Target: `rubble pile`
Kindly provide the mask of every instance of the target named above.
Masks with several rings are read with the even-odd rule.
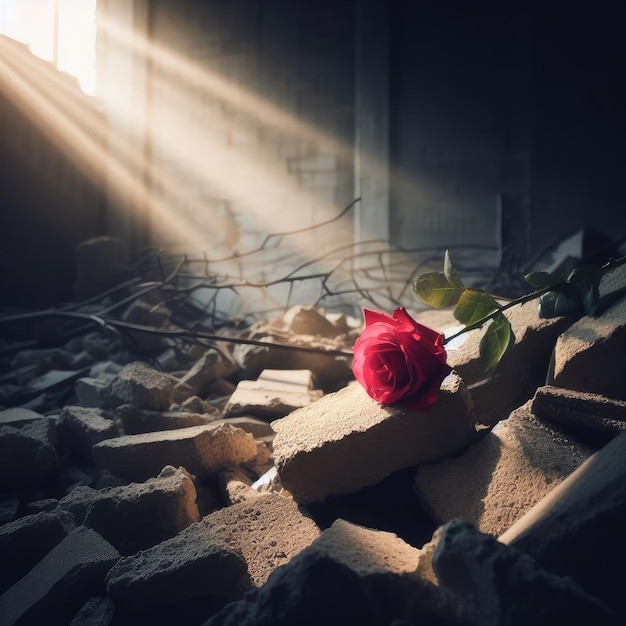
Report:
[[[626,345],[626,297],[620,298],[598,317],[540,319],[532,302],[509,311],[516,341],[492,376],[485,377],[478,354],[479,331],[473,331],[447,351],[452,369],[430,414],[374,402],[352,378],[350,350],[360,331],[360,321],[299,304],[281,316],[237,330],[225,328],[220,342],[181,341],[162,334],[97,327],[98,307],[92,303],[81,310],[96,321],[60,345],[41,345],[69,320],[50,317],[40,323],[37,345],[3,334],[0,396],[0,625],[24,624],[121,625],[143,623],[226,625],[348,624],[383,625],[620,624],[626,619],[618,571],[626,555],[622,523],[626,510],[626,398],[620,364]],[[129,300],[119,319],[167,330],[175,313],[150,290]],[[442,331],[454,323],[449,313],[412,312],[415,318]]]

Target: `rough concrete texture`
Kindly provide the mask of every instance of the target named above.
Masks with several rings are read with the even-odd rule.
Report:
[[[304,503],[323,501],[328,495],[352,493],[365,486],[377,483],[395,470],[416,465],[458,452],[466,446],[475,435],[473,414],[469,397],[462,380],[453,372],[443,382],[438,399],[429,414],[407,409],[401,404],[382,405],[372,400],[358,383],[353,383],[338,392],[327,395],[315,403],[271,423],[276,433],[273,444],[274,459],[282,484],[297,501]]]
[[[614,400],[601,395],[574,391],[554,386],[548,385],[537,388],[532,403],[532,410],[535,415],[567,431],[580,440],[591,445],[599,448],[605,445],[620,433],[626,430],[626,401]]]
[[[496,426],[491,433],[469,447],[462,455],[419,467],[415,481],[415,490],[421,505],[438,526],[456,518],[471,523],[481,532],[498,536],[520,518],[552,489],[581,465],[596,450],[566,437],[562,432],[536,419],[531,412],[531,400]]]
[[[459,520],[454,520],[445,525],[441,530],[433,558],[433,568],[441,587],[454,594],[462,608],[463,615],[469,622],[483,626],[526,626],[531,623],[540,626],[551,626],[556,623],[567,624],[601,624],[609,626],[617,626],[618,622],[614,612],[568,577],[562,577],[544,570],[530,556],[499,542],[492,536],[480,533],[473,526]]]
[[[58,457],[55,446],[56,442],[55,419],[51,418],[46,418],[29,423],[19,429],[9,426],[0,426],[0,486],[12,489],[23,486],[43,484],[50,480],[53,470],[57,467]]]
[[[312,389],[312,373],[307,370],[301,377],[288,371],[274,370],[264,370],[256,381],[244,380],[240,381],[225,406],[223,412],[224,417],[247,415],[252,415],[271,420],[282,417],[295,410],[309,405],[319,399],[324,393],[320,390]],[[296,373],[304,371],[296,369]]]
[[[247,472],[240,467],[236,467],[220,472],[218,479],[221,492],[225,501],[230,505],[250,500],[259,497],[261,494],[256,490],[252,488],[253,481]]]
[[[103,595],[90,598],[81,608],[72,620],[69,626],[109,626],[113,621],[115,614],[115,606],[113,600],[106,596]]]
[[[321,534],[317,524],[307,515],[301,511],[297,504],[290,498],[274,494],[264,494],[253,500],[239,503],[219,510],[205,517],[196,527],[196,532],[200,535],[214,539],[220,539],[241,553],[247,565],[250,578],[254,587],[263,585],[273,570],[287,563],[297,554],[313,542]]]
[[[106,389],[115,376],[111,374],[109,375],[102,374],[99,378],[89,377],[79,378],[74,385],[74,391],[77,397],[78,404],[85,407],[100,408],[106,404]]]
[[[175,430],[125,436],[100,442],[93,449],[96,463],[116,476],[129,480],[142,481],[158,475],[165,465],[182,466],[193,475],[204,477],[212,475],[227,467],[254,461],[258,455],[257,444],[252,436],[240,429],[227,424],[221,424],[185,428]]]
[[[623,577],[617,575],[626,559],[626,536],[623,531],[626,514],[626,433],[622,433],[597,452],[552,491],[515,524],[499,537],[500,541],[511,545],[528,554],[545,569],[563,576],[570,576],[586,590],[601,599],[618,613],[622,623],[626,623],[626,606],[623,599]]]
[[[194,364],[180,380],[179,385],[187,385],[194,393],[202,395],[212,381],[218,378],[225,378],[232,374],[237,370],[237,366],[230,353],[230,347],[226,344],[219,344],[220,350],[207,350]]]
[[[129,404],[119,405],[115,410],[115,415],[120,419],[125,435],[141,434],[165,430],[172,430],[210,424],[215,421],[216,416],[203,413],[199,414],[186,411],[157,411],[146,409],[141,409]]]
[[[205,622],[204,626],[289,626],[293,624],[308,626],[323,624],[358,624],[362,626],[378,626],[382,624],[427,624],[431,626],[461,626],[450,607],[446,606],[438,588],[414,575],[420,557],[419,550],[410,546],[391,533],[368,529],[339,519],[308,547],[286,564],[273,572],[264,586],[249,592],[242,600],[230,604]]]
[[[288,330],[295,335],[316,335],[328,338],[333,338],[342,333],[342,329],[333,323],[324,315],[324,311],[311,306],[303,305],[295,305],[288,310],[283,316],[282,320]]]
[[[97,490],[86,487],[79,487],[60,500],[59,507],[72,513],[78,523],[82,523],[98,532],[122,554],[126,555],[145,549],[173,536],[180,531],[200,519],[196,500],[197,494],[191,476],[182,468],[165,467],[157,478],[150,479],[144,483],[132,483],[127,486],[114,487]]]
[[[621,369],[616,366],[621,360],[626,348],[626,295],[598,317],[582,317],[559,337],[556,343],[554,363],[554,373],[550,384],[579,391],[605,395],[610,398],[626,400],[626,387]]]
[[[245,561],[236,549],[221,540],[199,531],[198,523],[187,528],[173,538],[132,556],[124,557],[106,575],[107,592],[122,611],[137,611],[168,606],[201,597],[235,600],[251,587]]]
[[[2,558],[3,565],[0,569],[0,594],[5,591],[22,577],[72,530],[74,525],[72,518],[67,512],[41,512],[22,517],[0,526],[0,554]]]
[[[573,320],[567,317],[539,319],[537,303],[533,301],[510,309],[505,313],[511,324],[516,340],[506,351],[493,374],[486,376],[484,361],[480,358],[479,344],[484,332],[477,330],[468,332],[447,346],[448,362],[459,374],[469,388],[477,416],[482,424],[492,426],[530,398],[538,386],[545,384],[551,356],[556,341],[560,334],[570,326]]]
[[[241,377],[247,379],[256,379],[264,369],[276,369],[276,364],[280,362],[281,369],[308,370],[312,371],[317,382],[317,386],[325,392],[335,391],[354,378],[351,370],[352,358],[349,353],[344,356],[303,351],[295,351],[263,346],[247,345],[236,345],[232,353],[241,371]],[[340,342],[336,339],[329,339],[307,335],[295,336],[285,333],[274,331],[265,333],[253,334],[252,338],[269,342],[284,343],[292,345],[331,351],[340,349],[350,353],[352,345]]]
[[[107,389],[107,403],[112,406],[116,406],[120,404],[131,404],[139,408],[145,408],[163,411],[169,409],[174,397],[174,386],[178,381],[173,377],[155,370],[143,362],[138,361],[126,365],[111,382]]]
[[[99,409],[76,406],[66,406],[61,411],[57,425],[57,434],[59,446],[64,450],[82,460],[93,462],[92,448],[96,443],[120,435],[114,421],[105,417]]]
[[[0,597],[0,626],[7,626],[17,624],[56,624],[69,623],[70,619],[89,597],[96,595],[101,591],[106,573],[120,558],[119,553],[95,531],[84,527],[78,527],[68,535],[22,578]]]

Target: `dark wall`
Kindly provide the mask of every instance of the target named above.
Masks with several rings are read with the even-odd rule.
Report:
[[[490,243],[502,228],[498,220],[509,221],[508,235],[516,238],[525,255],[535,254],[549,244],[583,227],[613,233],[626,227],[623,178],[625,162],[624,107],[621,84],[624,73],[625,47],[618,2],[593,4],[503,0],[499,2],[453,1],[431,2],[392,0],[391,97],[391,149],[393,170],[401,174],[391,191],[391,236],[399,243]]]
[[[103,140],[98,136],[103,130],[101,115],[92,105],[90,100],[67,75],[62,76],[47,63],[34,57],[20,44],[4,39],[3,51],[14,49],[5,58],[12,66],[8,73],[14,71],[29,83],[30,98],[22,99],[7,80],[0,80],[0,225],[0,266],[2,273],[0,284],[0,306],[36,308],[57,304],[72,297],[75,273],[74,247],[83,240],[103,233],[103,199],[102,190],[96,179],[103,175],[102,171],[86,172],[87,155],[73,154],[70,148],[72,137],[67,137],[67,133],[53,136],[53,131],[58,130],[43,114],[47,111],[63,111],[67,106],[73,113],[69,120],[76,133],[87,128],[96,144]],[[42,93],[46,93],[46,107],[38,106]]]

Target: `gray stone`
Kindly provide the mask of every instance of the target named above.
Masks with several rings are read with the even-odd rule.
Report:
[[[119,553],[95,531],[79,526],[69,534],[23,577],[0,597],[0,626],[8,626],[20,623],[32,624],[55,623],[68,623],[88,598],[98,593],[102,586],[106,573],[120,558]]]
[[[96,443],[119,435],[117,427],[113,421],[105,417],[99,409],[76,406],[66,406],[61,411],[57,425],[57,434],[60,447],[77,458],[93,463],[92,448]]]
[[[20,579],[66,536],[73,527],[72,516],[65,512],[41,512],[36,514],[21,517],[0,527],[0,554],[2,558],[3,565],[0,569],[0,594]]]
[[[485,365],[479,354],[479,344],[484,332],[477,330],[466,333],[446,346],[448,353],[448,363],[457,371],[470,390],[476,414],[483,425],[492,426],[530,399],[538,386],[545,384],[546,377],[555,343],[560,334],[572,324],[573,319],[566,317],[539,319],[537,302],[530,302],[513,307],[506,312],[515,336],[515,342],[506,351],[494,372],[490,375],[485,374]]]
[[[202,597],[230,601],[240,598],[251,586],[245,561],[233,547],[208,535],[199,535],[197,531],[198,524],[194,524],[181,532],[175,537],[149,549],[121,559],[109,572],[106,578],[107,593],[122,610],[132,612],[168,606]]]
[[[415,491],[422,506],[438,526],[454,519],[460,519],[470,523],[481,532],[497,536],[505,531],[556,486],[574,471],[593,453],[594,449],[567,438],[562,432],[536,419],[531,412],[531,400],[511,413],[508,419],[500,421],[493,430],[480,441],[471,445],[462,455],[448,458],[436,463],[420,465],[415,480]]]
[[[146,482],[95,490],[88,487],[79,487],[60,500],[59,507],[72,513],[78,522],[97,531],[123,555],[133,554],[174,536],[180,531],[200,519],[196,501],[197,493],[191,478],[183,468],[166,467],[157,478],[150,479]]]
[[[309,405],[322,397],[323,392],[312,388],[312,373],[308,370],[264,370],[256,381],[244,380],[240,381],[225,406],[223,412],[224,417],[244,415],[253,415],[267,419],[274,419],[282,417],[295,410]]]
[[[194,395],[188,397],[181,403],[180,410],[194,413],[206,414],[217,417],[221,414],[218,409],[209,403]]]
[[[618,572],[626,559],[626,536],[622,530],[626,516],[626,433],[622,433],[597,452],[552,491],[515,524],[499,537],[500,541],[528,554],[545,569],[558,575],[571,577],[583,588],[602,600],[619,614],[622,623],[626,622],[626,607],[623,601],[623,584]]]
[[[232,357],[227,346],[222,344],[219,351],[214,349],[206,351],[202,357],[198,359],[187,373],[180,379],[180,384],[186,385],[191,388],[193,393],[202,393],[206,391],[210,383],[215,379],[227,377],[237,371],[237,366]]]
[[[614,400],[601,395],[574,391],[549,385],[537,388],[532,403],[533,413],[542,419],[551,423],[590,445],[600,448],[626,429],[626,401]]]
[[[334,338],[343,331],[326,318],[324,310],[319,310],[312,306],[308,305],[295,305],[288,310],[283,316],[283,322],[288,330],[295,335],[314,335],[330,338]]]
[[[213,415],[202,413],[193,413],[186,411],[157,411],[146,409],[140,409],[130,404],[125,404],[115,408],[115,413],[122,423],[125,434],[130,435],[148,433],[159,431],[180,429],[195,426],[207,425],[215,422],[217,418]]]
[[[352,383],[341,391],[327,395],[310,406],[298,410],[271,424],[276,433],[273,444],[274,459],[283,485],[297,501],[304,503],[321,501],[331,494],[345,494],[355,492],[365,486],[375,484],[396,470],[435,460],[460,451],[475,437],[474,420],[469,397],[462,380],[453,372],[443,382],[438,399],[430,413],[409,410],[400,403],[385,406],[373,401],[358,383]]]
[[[626,387],[620,368],[616,367],[616,363],[620,363],[626,348],[626,295],[598,317],[582,317],[559,337],[555,347],[554,374],[549,382],[553,385],[578,391],[598,394],[617,399],[626,400]]]
[[[551,626],[556,623],[617,625],[616,614],[598,599],[581,588],[570,578],[558,576],[543,569],[528,555],[502,543],[492,536],[481,533],[465,522],[454,520],[445,525],[441,530],[432,563],[439,585],[456,597],[466,618],[472,623],[484,626],[526,626],[530,623],[540,626]]]
[[[106,403],[106,391],[110,383],[114,377],[113,373],[106,375],[102,375],[98,378],[88,377],[79,378],[74,385],[74,391],[81,406],[87,407],[102,408]]]
[[[20,429],[9,426],[0,426],[0,487],[11,488],[27,485],[39,485],[49,482],[58,463],[58,457],[55,447],[55,421],[52,417],[30,423]]]
[[[168,410],[173,400],[174,386],[178,381],[170,375],[164,374],[154,369],[142,362],[134,362],[125,366],[111,382],[107,389],[107,396],[109,404],[116,406],[122,404],[131,404],[137,407],[163,411]]]
[[[25,425],[34,421],[47,418],[32,410],[20,407],[13,407],[15,408],[10,408],[0,411],[0,426],[8,425],[16,428],[20,428]]]
[[[106,596],[96,596],[89,599],[81,608],[71,622],[69,626],[109,626],[113,621],[115,614],[115,605],[112,599]]]
[[[448,605],[437,587],[415,575],[420,557],[419,550],[407,544],[391,533],[367,529],[339,519],[316,540],[288,563],[273,572],[264,586],[248,592],[242,600],[230,604],[204,623],[204,626],[288,626],[294,624],[309,626],[321,624],[358,624],[362,626],[425,624],[432,626],[461,626],[461,621],[455,618],[452,607]]]
[[[184,428],[175,430],[125,436],[100,442],[93,449],[96,464],[117,476],[129,480],[142,481],[159,474],[165,465],[182,466],[195,476],[208,477],[225,468],[254,461],[258,453],[256,442],[251,435],[238,428],[225,424]]]

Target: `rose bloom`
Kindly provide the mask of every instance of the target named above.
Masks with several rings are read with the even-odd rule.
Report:
[[[352,369],[355,377],[373,399],[381,403],[387,404],[402,400],[408,408],[428,412],[437,399],[442,380],[451,372],[444,346],[444,335],[417,322],[401,306],[394,311],[393,316],[364,308],[365,327],[353,348],[354,361]]]

